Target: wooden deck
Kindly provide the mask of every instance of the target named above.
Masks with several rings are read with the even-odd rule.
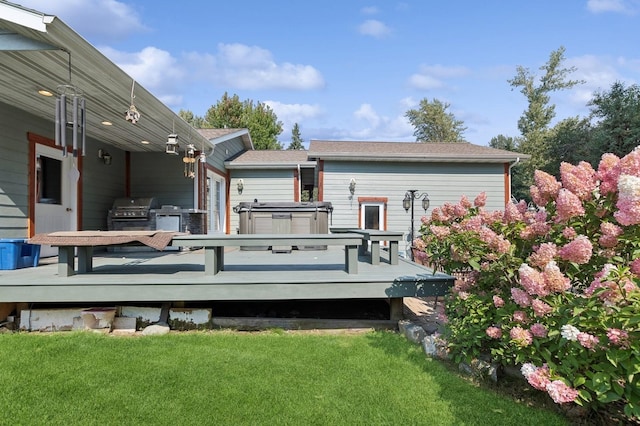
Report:
[[[269,251],[245,251],[234,249],[225,252],[225,270],[215,275],[204,275],[204,250],[176,252],[151,252],[95,253],[93,272],[65,277],[58,275],[58,266],[55,258],[44,259],[38,267],[6,271],[0,271],[0,302],[52,303],[79,302],[160,302],[199,301],[327,299],[395,299],[406,297],[423,297],[444,294],[453,283],[453,277],[441,273],[433,275],[431,269],[402,259],[395,265],[390,264],[387,251],[383,251],[381,263],[373,266],[368,254],[358,256],[358,274],[348,274],[344,269],[345,248],[330,247],[326,250],[294,251],[290,253],[273,253]]]

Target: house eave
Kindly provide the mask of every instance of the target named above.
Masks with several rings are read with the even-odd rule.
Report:
[[[271,163],[244,163],[238,164],[231,161],[226,161],[224,164],[227,169],[238,170],[243,170],[249,169],[253,170],[260,169],[262,170],[269,169],[273,170],[278,169],[296,169],[298,166],[302,168],[313,168],[316,166],[316,162],[312,161],[299,162],[291,163],[293,162]]]

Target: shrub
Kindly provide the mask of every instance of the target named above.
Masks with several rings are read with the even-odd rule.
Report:
[[[509,203],[503,211],[489,212],[484,209],[486,195],[481,193],[472,203],[464,195],[458,204],[447,203],[433,210],[430,217],[423,217],[419,238],[413,243],[420,251],[417,256],[437,269],[452,273],[465,272],[466,279],[457,281],[446,301],[446,339],[449,352],[455,361],[468,361],[489,354],[493,360],[507,366],[522,366],[522,373],[532,386],[549,394],[557,404],[574,403],[596,409],[613,402],[623,403],[625,415],[640,419],[640,293],[638,285],[640,281],[640,149],[620,159],[612,154],[603,155],[597,171],[584,161],[576,165],[561,163],[561,181],[542,171],[535,171],[535,184],[530,191],[533,203]]]

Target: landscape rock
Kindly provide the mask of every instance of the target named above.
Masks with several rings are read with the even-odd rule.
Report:
[[[169,324],[165,324],[157,323],[159,324],[154,324],[147,327],[143,329],[142,334],[143,335],[147,336],[164,335],[169,333],[171,328],[167,325]]]

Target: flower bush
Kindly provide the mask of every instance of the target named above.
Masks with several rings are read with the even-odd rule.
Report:
[[[597,171],[584,161],[575,166],[564,162],[560,168],[561,181],[542,171],[535,171],[535,184],[530,191],[532,203],[509,203],[504,211],[490,212],[485,210],[486,194],[480,194],[472,203],[464,195],[458,204],[447,203],[433,210],[430,217],[423,217],[419,236],[413,244],[420,250],[416,256],[436,269],[452,273],[464,273],[465,279],[457,281],[446,301],[446,340],[449,352],[455,361],[468,361],[489,354],[493,360],[507,366],[521,366],[522,374],[534,388],[547,392],[557,404],[574,403],[596,409],[613,402],[622,403],[627,417],[640,419],[640,194],[640,148],[621,158],[608,154],[603,155]]]

